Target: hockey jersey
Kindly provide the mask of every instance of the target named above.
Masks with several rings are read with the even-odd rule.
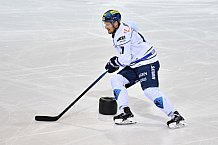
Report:
[[[137,28],[130,24],[121,23],[114,35],[112,35],[113,39],[113,44],[116,49],[118,53],[118,58],[116,61],[116,63],[123,67],[128,66],[132,67],[133,68],[138,67],[142,65],[144,65],[155,62],[158,60],[156,51],[155,51],[154,47],[147,42],[144,38],[137,30]]]

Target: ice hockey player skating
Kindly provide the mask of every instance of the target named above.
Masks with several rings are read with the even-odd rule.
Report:
[[[158,71],[160,67],[159,61],[154,47],[149,44],[143,36],[137,29],[136,25],[121,22],[121,14],[116,10],[109,10],[103,14],[102,20],[104,24],[105,29],[107,29],[108,33],[112,35],[113,40],[113,44],[116,49],[119,55],[112,57],[106,65],[105,68],[110,73],[117,71],[120,66],[124,68],[112,77],[111,82],[114,94],[119,108],[120,114],[113,118],[115,123],[120,125],[125,124],[131,124],[136,123],[133,118],[134,116],[129,107],[128,102],[128,94],[127,89],[138,82],[140,82],[142,90],[144,91],[144,95],[148,98],[169,117],[171,118],[167,123],[168,128],[178,128],[184,126],[185,124],[184,118],[175,110],[172,104],[166,96],[161,92],[159,88]]]

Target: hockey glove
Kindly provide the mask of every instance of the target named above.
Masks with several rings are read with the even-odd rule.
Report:
[[[119,65],[118,64],[117,65],[115,61],[119,58],[117,56],[113,56],[115,57],[112,57],[108,63],[106,64],[105,69],[108,70],[108,73],[112,73],[118,70],[119,69]]]

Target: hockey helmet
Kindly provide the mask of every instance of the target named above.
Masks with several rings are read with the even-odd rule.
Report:
[[[115,10],[109,10],[103,14],[102,21],[105,22],[111,22],[112,24],[116,21],[118,21],[119,24],[121,20],[121,15],[119,11]]]

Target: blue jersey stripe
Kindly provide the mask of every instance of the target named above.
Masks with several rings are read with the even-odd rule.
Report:
[[[138,60],[134,61],[130,65],[133,65],[142,61],[148,60],[156,56],[156,54],[155,54],[155,50],[153,49],[152,51],[140,59],[138,59]],[[154,55],[153,57],[150,56]],[[151,58],[148,57],[151,57]],[[155,54],[155,55],[154,54]]]

